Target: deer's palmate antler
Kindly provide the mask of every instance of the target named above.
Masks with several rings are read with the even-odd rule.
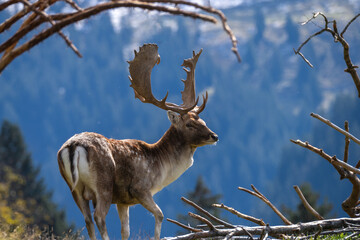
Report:
[[[131,61],[129,61],[129,70],[130,74],[129,78],[131,82],[130,86],[134,89],[135,97],[140,99],[143,103],[150,103],[165,110],[171,110],[182,115],[192,110],[198,114],[205,108],[208,97],[208,92],[203,97],[203,103],[200,107],[196,106],[198,102],[199,98],[196,98],[195,85],[195,68],[199,57],[202,52],[202,48],[196,55],[193,51],[193,58],[185,59],[182,65],[187,73],[187,77],[184,81],[184,91],[181,91],[183,103],[182,105],[177,105],[166,101],[168,96],[168,92],[162,100],[158,100],[153,96],[151,88],[151,73],[154,66],[160,63],[160,57],[158,53],[158,46],[155,44],[146,44],[140,47],[139,52],[135,51],[135,58]]]
[[[167,94],[163,100],[158,100],[152,95],[150,77],[152,68],[160,61],[156,44],[146,44],[140,48],[140,52],[135,52],[135,58],[129,62],[131,86],[135,92],[135,96],[145,103],[151,103],[167,111],[171,126],[157,143],[149,144],[139,140],[129,139],[121,140],[109,139],[99,134],[86,132],[75,135],[65,142],[58,153],[58,164],[62,175],[69,187],[76,202],[84,216],[87,230],[89,235],[92,240],[96,239],[95,229],[88,201],[94,201],[94,219],[101,235],[104,240],[109,240],[106,227],[105,219],[111,204],[116,204],[121,223],[121,234],[123,240],[128,239],[130,234],[129,219],[129,207],[135,204],[141,204],[155,216],[154,240],[159,240],[163,218],[163,213],[153,199],[153,195],[180,177],[193,163],[193,157],[195,150],[199,147],[218,142],[218,136],[208,128],[205,122],[198,115],[205,107],[208,97],[207,93],[201,106],[197,107],[198,97],[196,100],[195,87],[195,69],[197,61],[201,53],[193,54],[192,58],[184,60],[183,65],[188,77],[184,81],[185,87],[182,93],[183,105],[178,105],[166,102]]]

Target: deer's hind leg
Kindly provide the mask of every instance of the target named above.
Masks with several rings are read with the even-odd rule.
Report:
[[[109,240],[105,219],[108,212],[110,208],[112,201],[112,194],[113,186],[112,181],[107,181],[105,185],[103,184],[98,183],[99,186],[97,186],[98,191],[95,194],[95,199],[93,200],[95,208],[94,211],[94,219],[98,228],[100,233],[103,240]]]
[[[121,223],[121,236],[122,240],[126,240],[128,239],[130,235],[129,218],[129,206],[127,205],[117,204],[117,209]]]
[[[89,201],[83,198],[84,197],[80,194],[76,191],[76,190],[72,192],[72,195],[75,201],[83,215],[85,219],[86,226],[88,233],[89,236],[91,240],[96,240],[94,223],[93,223],[92,219],[91,212],[89,204]]]

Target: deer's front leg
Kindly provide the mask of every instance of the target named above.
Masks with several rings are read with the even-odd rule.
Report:
[[[130,234],[129,219],[129,206],[127,205],[117,204],[117,209],[121,223],[121,234],[122,240],[126,240],[128,239]]]
[[[161,210],[157,204],[155,202],[150,192],[146,192],[134,191],[133,196],[137,198],[141,205],[142,205],[155,216],[155,225],[154,238],[155,240],[159,240],[160,238],[161,226],[164,216]]]

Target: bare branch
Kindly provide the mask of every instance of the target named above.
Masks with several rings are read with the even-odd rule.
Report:
[[[296,54],[300,55],[307,64],[311,67],[313,67],[313,66],[307,58],[300,52],[303,46],[306,44],[314,37],[321,34],[327,30],[325,29],[323,29],[313,34],[309,37],[299,46],[297,50],[294,50],[295,54]]]
[[[323,17],[325,23],[323,28],[306,39],[299,47],[294,53],[301,56],[306,63],[312,66],[308,60],[304,56],[300,51],[304,45],[308,43],[312,38],[324,32],[329,32],[332,36],[335,42],[341,42],[343,49],[343,57],[345,62],[347,66],[347,70],[346,68],[344,72],[348,72],[351,76],[356,87],[358,92],[358,96],[360,97],[360,79],[357,73],[356,69],[358,66],[353,65],[350,56],[349,49],[349,45],[343,36],[343,35],[352,22],[358,18],[360,14],[356,15],[353,19],[348,22],[341,34],[338,32],[336,20],[330,21],[327,18],[323,13],[318,12],[314,14],[312,18],[303,23],[303,25],[315,19],[319,15]],[[329,23],[333,23],[331,27],[333,28],[329,27]]]
[[[0,33],[1,33],[8,29],[15,23],[20,19],[23,17],[31,11],[29,8],[23,8],[23,9],[6,20],[2,23],[0,25]],[[33,4],[35,6],[39,4],[39,2],[37,2]],[[18,0],[15,2],[19,2],[22,0]]]
[[[185,235],[174,237],[169,237],[164,239],[169,240],[182,240],[199,239],[219,237],[225,237],[231,233],[232,236],[248,236],[248,232],[249,233],[254,236],[260,236],[264,233],[276,237],[280,235],[291,235],[305,233],[308,235],[313,233],[317,234],[320,228],[325,231],[320,234],[331,233],[329,232],[324,232],[330,230],[339,229],[335,232],[352,232],[359,231],[360,218],[340,218],[336,219],[322,220],[304,223],[295,224],[291,225],[267,226],[246,227],[233,229],[217,229],[217,232],[211,231],[206,231],[195,233],[190,233]],[[356,224],[355,227],[351,225]]]
[[[352,140],[358,144],[360,144],[360,140],[348,132],[342,129],[336,125],[331,122],[330,120],[326,119],[319,115],[314,113],[311,113],[310,115],[315,118],[321,121],[329,126],[333,128],[344,135]]]
[[[62,0],[69,4],[72,8],[78,11],[83,11],[83,9],[76,4],[73,0]]]
[[[27,6],[33,11],[37,14],[41,16],[47,20],[53,27],[56,23],[43,11],[40,11],[35,8],[26,0],[20,0],[23,4]],[[68,46],[80,57],[82,57],[81,53],[78,50],[75,46],[70,40],[67,36],[65,36],[59,29],[58,33],[65,41]]]
[[[267,204],[281,219],[285,224],[289,225],[293,224],[274,206],[262,193],[260,193],[252,184],[251,186],[254,191],[249,190],[241,187],[238,187],[238,189],[246,192],[252,195],[257,197]]]
[[[359,160],[355,167],[356,168],[358,168],[356,169],[360,168],[360,160]]]
[[[313,66],[309,60],[300,52],[294,49],[293,49],[295,54],[296,54],[300,55],[307,64],[312,68],[313,68]]]
[[[237,40],[235,36],[227,22],[227,19],[223,12],[210,6],[206,6],[191,2],[180,0],[145,0],[143,1],[150,2],[154,2],[169,3],[178,5],[180,4],[194,7],[202,10],[209,13],[213,14],[218,15],[221,20],[224,31],[228,34],[232,43],[232,47],[231,50],[233,51],[237,58],[238,62],[241,62],[241,58],[238,52],[237,44]]]
[[[343,160],[346,164],[348,160],[349,148],[350,140],[348,136],[345,136],[345,143],[344,154],[344,158]],[[349,125],[348,121],[345,121],[345,125],[344,127],[346,132],[349,133]]]
[[[10,6],[11,5],[15,4],[19,2],[19,0],[10,0],[6,1],[0,4],[0,11],[1,11]]]
[[[211,14],[219,16],[222,22],[224,30],[230,37],[233,47],[233,51],[240,60],[237,50],[237,42],[233,33],[227,23],[226,17],[220,10],[186,1],[154,1],[150,0],[146,1],[122,1],[120,0],[116,1],[102,2],[90,7],[83,9],[76,4],[71,0],[62,0],[71,5],[76,12],[47,15],[43,10],[59,0],[53,0],[45,1],[39,0],[34,3],[29,5],[28,0],[19,0],[11,2],[23,2],[25,5],[24,9],[5,21],[0,26],[0,32],[4,31],[12,26],[16,22],[27,14],[32,10],[34,14],[30,15],[15,34],[3,42],[0,46],[0,53],[5,51],[0,62],[0,72],[17,57],[49,37],[55,33],[59,33],[69,46],[79,55],[79,53],[68,38],[60,32],[61,29],[76,22],[86,19],[92,16],[111,9],[123,7],[130,8],[138,8],[146,10],[163,12],[175,15],[180,15],[208,22],[216,23],[218,21]],[[35,34],[30,40],[15,48],[19,41],[45,22],[50,22],[51,26],[45,28],[40,32]],[[177,4],[192,6],[201,10],[209,14],[204,14],[194,11],[190,11],[179,8]],[[0,7],[6,7],[3,3]],[[170,4],[176,7],[168,6]],[[37,19],[36,16],[42,16]],[[156,3],[164,3],[162,5]]]
[[[167,218],[167,222],[168,221],[177,225],[183,228],[192,232],[201,232],[204,230],[200,229],[194,228],[190,226],[188,226],[179,222],[178,221]]]
[[[330,163],[333,165],[335,165],[340,166],[349,171],[353,172],[357,174],[360,174],[360,170],[336,158],[336,156],[332,157],[324,152],[323,150],[315,147],[311,145],[307,142],[303,142],[300,140],[293,140],[291,139],[290,141],[298,145],[310,150],[315,153],[319,155],[325,159]]]
[[[83,11],[70,14],[67,14],[68,17],[60,21],[56,22],[56,24],[39,33],[30,40],[22,45],[13,50],[9,54],[4,54],[0,62],[0,72],[18,56],[44,40],[53,34],[65,27],[76,22],[90,17],[104,11],[115,8],[124,7],[135,7],[143,9],[165,12],[176,15],[180,15],[187,16],[200,19],[205,21],[209,21],[215,23],[216,19],[211,16],[196,13],[187,11],[181,9],[155,5],[143,2],[131,1],[118,1],[114,2],[104,2],[92,7],[83,10]],[[15,34],[14,37],[3,43],[0,47],[0,52],[7,48],[7,46],[12,45],[15,41],[15,43],[21,38],[29,32],[25,31],[20,34]],[[34,25],[38,24],[38,22],[33,24]],[[51,15],[49,16],[54,19]]]
[[[317,12],[315,13],[314,13],[312,17],[305,21],[306,22],[301,23],[301,25],[305,25],[317,17],[320,13],[321,12]]]
[[[357,205],[360,195],[360,181],[356,174],[360,174],[360,170],[355,168],[344,162],[336,158],[336,156],[331,157],[331,156],[327,154],[321,149],[315,147],[306,142],[303,142],[299,140],[289,140],[292,142],[307,149],[308,149],[324,158],[325,159],[336,168],[341,176],[348,179],[352,183],[353,187],[351,195],[342,203],[342,207],[345,212],[351,217],[356,217],[358,213]],[[340,165],[343,168],[339,168]]]
[[[316,217],[316,219],[320,220],[324,220],[324,218],[310,205],[306,199],[298,186],[294,186],[294,188],[302,202],[305,207],[312,215]]]
[[[210,213],[204,209],[199,206],[195,203],[189,200],[184,197],[181,197],[181,201],[182,200],[188,204],[192,206],[200,212],[204,214],[211,219],[219,223],[224,225],[225,227],[234,228],[235,228],[235,226],[226,222],[226,221],[220,219],[214,216]]]
[[[214,207],[216,207],[224,209],[237,216],[246,220],[250,221],[259,225],[264,226],[266,225],[262,219],[259,219],[245,214],[241,213],[233,208],[227,206],[223,204],[213,204]]]
[[[340,35],[342,38],[343,36],[347,30],[350,25],[360,16],[360,13],[358,14],[351,19],[344,28]]]
[[[203,217],[199,215],[189,212],[188,215],[189,213],[189,217],[190,216],[206,224],[207,224],[207,225],[211,231],[217,231],[217,229],[215,227],[210,221]]]

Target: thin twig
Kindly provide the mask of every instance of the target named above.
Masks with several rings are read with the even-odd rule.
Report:
[[[292,139],[289,141],[293,142],[293,143],[308,149],[324,158],[325,159],[330,163],[334,165],[340,166],[349,171],[353,172],[357,174],[360,174],[360,170],[355,168],[352,166],[346,163],[335,157],[332,157],[324,152],[323,150],[315,147],[311,145],[307,142],[304,142],[300,140],[292,140]]]
[[[356,168],[358,168],[356,169],[360,168],[360,160],[359,160],[355,167]]]
[[[360,181],[356,174],[360,174],[359,170],[340,160],[336,158],[336,156],[331,157],[331,156],[327,154],[321,149],[315,147],[306,142],[303,142],[299,140],[289,140],[298,145],[308,149],[324,158],[338,170],[340,175],[347,179],[351,182],[353,186],[352,191],[349,197],[342,203],[342,207],[345,212],[351,217],[357,217],[357,212],[356,208],[360,194]],[[337,166],[341,166],[343,168],[336,168]]]
[[[20,0],[8,0],[0,4],[0,11],[1,11],[10,6],[11,5],[18,3]]]
[[[177,225],[183,228],[192,232],[201,232],[204,230],[200,229],[194,228],[190,226],[188,226],[177,221],[172,219],[167,218],[167,222],[168,221]]]
[[[62,0],[69,4],[72,8],[78,11],[83,11],[83,9],[77,5],[74,1],[70,0]]]
[[[262,193],[260,193],[252,184],[251,187],[255,190],[253,191],[240,187],[238,187],[238,189],[246,192],[252,195],[257,197],[267,204],[281,219],[285,224],[289,225],[293,224],[274,206]]]
[[[296,54],[300,55],[307,64],[312,68],[313,68],[313,66],[309,60],[300,52],[294,49],[293,49],[295,54]]]
[[[224,240],[229,240],[235,235],[236,231],[236,229],[234,229],[234,230],[230,232],[230,233],[225,236]]]
[[[316,217],[316,219],[320,220],[324,220],[324,218],[310,205],[306,199],[298,186],[294,186],[294,188],[302,202],[305,207],[312,215]]]
[[[237,216],[244,219],[252,222],[257,224],[261,226],[265,226],[266,225],[262,219],[259,219],[245,214],[241,213],[233,208],[227,206],[223,204],[213,204],[212,206],[224,209]]]
[[[319,227],[318,233],[317,231],[315,235],[314,234],[314,239],[316,240],[323,230],[320,224]]]
[[[343,160],[346,164],[348,161],[349,148],[350,140],[348,136],[347,136],[345,136],[345,143],[344,154],[344,158]],[[346,132],[349,133],[349,125],[348,121],[345,121],[344,127]]]
[[[169,13],[175,15],[180,15],[215,23],[218,21],[212,16],[180,9],[176,7],[171,7],[163,5],[158,5],[145,2],[133,1],[111,1],[109,2],[102,2],[95,5],[74,13],[54,14],[48,16],[57,23],[49,27],[37,34],[31,39],[15,49],[8,50],[10,46],[14,46],[20,39],[44,22],[46,22],[46,19],[37,19],[28,23],[14,35],[0,45],[0,52],[5,51],[10,51],[3,55],[2,59],[0,61],[0,72],[17,57],[23,53],[52,35],[67,26],[74,23],[105,11],[116,8],[125,7],[129,8],[133,7],[153,11],[157,11]]]
[[[206,224],[207,224],[207,225],[211,231],[217,231],[217,230],[213,224],[207,219],[197,214],[195,214],[191,212],[188,213],[189,216],[194,218]]]
[[[181,197],[181,201],[182,200],[188,204],[192,206],[200,212],[204,214],[211,219],[219,223],[224,225],[226,227],[235,228],[235,226],[229,223],[214,216],[210,213],[192,201],[189,200],[184,197]]]
[[[356,20],[360,15],[360,14],[357,15],[352,19],[348,22],[341,34],[338,32],[336,20],[330,21],[327,18],[323,13],[319,12],[313,15],[313,17],[304,22],[303,25],[311,21],[319,15],[323,17],[325,25],[321,30],[313,34],[309,37],[301,44],[297,50],[294,50],[295,54],[300,55],[306,63],[312,66],[309,61],[305,58],[303,54],[300,53],[301,48],[306,44],[314,37],[325,32],[329,32],[332,36],[335,42],[341,42],[343,49],[343,57],[347,67],[344,71],[349,73],[351,76],[356,88],[358,92],[358,96],[360,99],[360,79],[355,68],[359,68],[353,64],[350,57],[349,45],[343,36],[343,35],[352,22]],[[333,23],[331,27],[333,28],[329,27],[329,23]]]
[[[252,234],[245,228],[241,226],[240,227],[244,232],[245,230],[245,232],[249,237],[251,240],[253,240],[254,239]]]
[[[358,14],[351,19],[344,28],[340,35],[342,38],[343,36],[344,35],[348,28],[352,23],[353,22],[360,16],[360,13]]]
[[[358,144],[360,144],[360,140],[351,134],[344,130],[339,127],[331,122],[330,120],[326,119],[319,115],[314,113],[311,113],[310,115],[315,118],[321,121],[329,126],[333,128],[344,135],[352,140]]]
[[[238,62],[241,62],[241,58],[238,52],[237,41],[237,40],[233,32],[227,22],[227,19],[224,13],[220,10],[213,8],[210,6],[206,6],[191,2],[180,0],[144,0],[142,1],[149,2],[154,2],[169,3],[179,5],[179,4],[191,6],[202,10],[206,12],[218,15],[221,20],[224,31],[228,34],[232,43],[232,47],[231,50],[233,51],[237,58]]]
[[[27,0],[20,0],[23,4],[27,6],[34,12],[43,17],[53,26],[56,24],[44,11],[40,11],[33,7],[32,6]],[[65,36],[60,30],[56,33],[58,33],[60,37],[61,36],[69,47],[81,58],[82,56],[81,54],[76,47],[67,36]]]

